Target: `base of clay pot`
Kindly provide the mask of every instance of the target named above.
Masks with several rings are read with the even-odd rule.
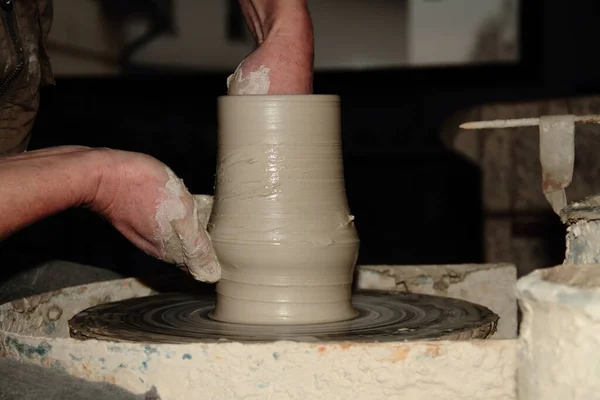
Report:
[[[83,340],[92,339],[116,341],[155,343],[182,343],[231,341],[250,342],[268,342],[280,340],[305,342],[324,341],[384,342],[395,341],[441,339],[447,340],[484,339],[493,335],[496,331],[498,316],[484,306],[457,299],[418,294],[374,291],[360,291],[351,298],[358,315],[349,320],[319,324],[279,325],[274,326],[226,323],[214,320],[210,316],[215,306],[215,297],[210,295],[176,294],[163,294],[147,297],[129,299],[88,308],[73,317],[69,322],[71,336]]]
[[[253,302],[220,296],[217,301],[215,308],[210,314],[211,318],[217,321],[240,324],[273,325],[285,325],[314,324],[334,322],[349,320],[357,316],[358,312],[352,305],[351,300],[323,303],[289,303]]]
[[[351,284],[318,285],[310,286],[242,284],[224,279],[216,285],[216,306],[209,316],[215,320],[228,323],[264,325],[285,325],[314,324],[334,322],[349,320],[357,316],[359,312],[352,306],[352,288]]]

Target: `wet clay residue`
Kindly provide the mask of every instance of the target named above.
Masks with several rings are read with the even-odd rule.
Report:
[[[179,266],[185,266],[196,279],[205,282],[216,282],[220,277],[220,267],[215,256],[210,239],[204,228],[199,216],[197,201],[190,195],[182,180],[177,177],[171,169],[165,166],[165,171],[168,177],[165,187],[161,191],[161,195],[156,204],[156,221],[158,226],[155,236],[161,247],[163,259]]]
[[[244,62],[242,61],[236,69],[233,74],[228,77],[227,81],[228,95],[262,95],[267,94],[270,86],[270,69],[262,65],[260,66],[258,70],[250,72],[244,77],[243,74],[243,66]]]

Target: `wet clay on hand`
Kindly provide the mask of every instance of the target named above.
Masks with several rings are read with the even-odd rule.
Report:
[[[247,96],[224,96],[219,98],[219,131],[218,162],[214,203],[208,229],[222,269],[221,279],[217,286],[217,305],[211,317],[218,320],[235,323],[270,324],[299,324],[329,322],[349,319],[357,315],[351,304],[351,287],[354,268],[358,254],[359,240],[346,199],[341,147],[339,97],[324,95],[251,95]]]

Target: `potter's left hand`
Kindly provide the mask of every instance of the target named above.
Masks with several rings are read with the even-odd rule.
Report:
[[[220,277],[220,268],[209,237],[199,218],[198,205],[184,184],[171,169],[156,159],[144,154],[104,149],[100,155],[102,163],[108,167],[104,169],[94,199],[88,207],[104,216],[125,236],[133,243],[150,255],[182,267],[189,272],[198,280],[206,282],[216,282]]]
[[[15,156],[0,158],[0,235],[0,239],[42,218],[71,207],[84,206],[101,215],[133,243],[148,254],[179,266],[191,273],[196,279],[207,282],[216,282],[220,277],[220,269],[209,237],[202,225],[196,201],[184,185],[167,166],[154,158],[142,154],[106,149],[94,149],[76,146],[65,146],[34,151]]]

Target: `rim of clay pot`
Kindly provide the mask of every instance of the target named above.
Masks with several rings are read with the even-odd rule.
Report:
[[[280,95],[250,94],[248,95],[223,95],[218,97],[218,101],[253,101],[258,100],[281,101],[340,101],[340,95],[328,94],[298,94]]]
[[[567,264],[543,269],[539,269],[519,279],[516,286],[518,298],[534,300],[574,307],[585,307],[587,312],[595,317],[600,317],[600,264]]]

